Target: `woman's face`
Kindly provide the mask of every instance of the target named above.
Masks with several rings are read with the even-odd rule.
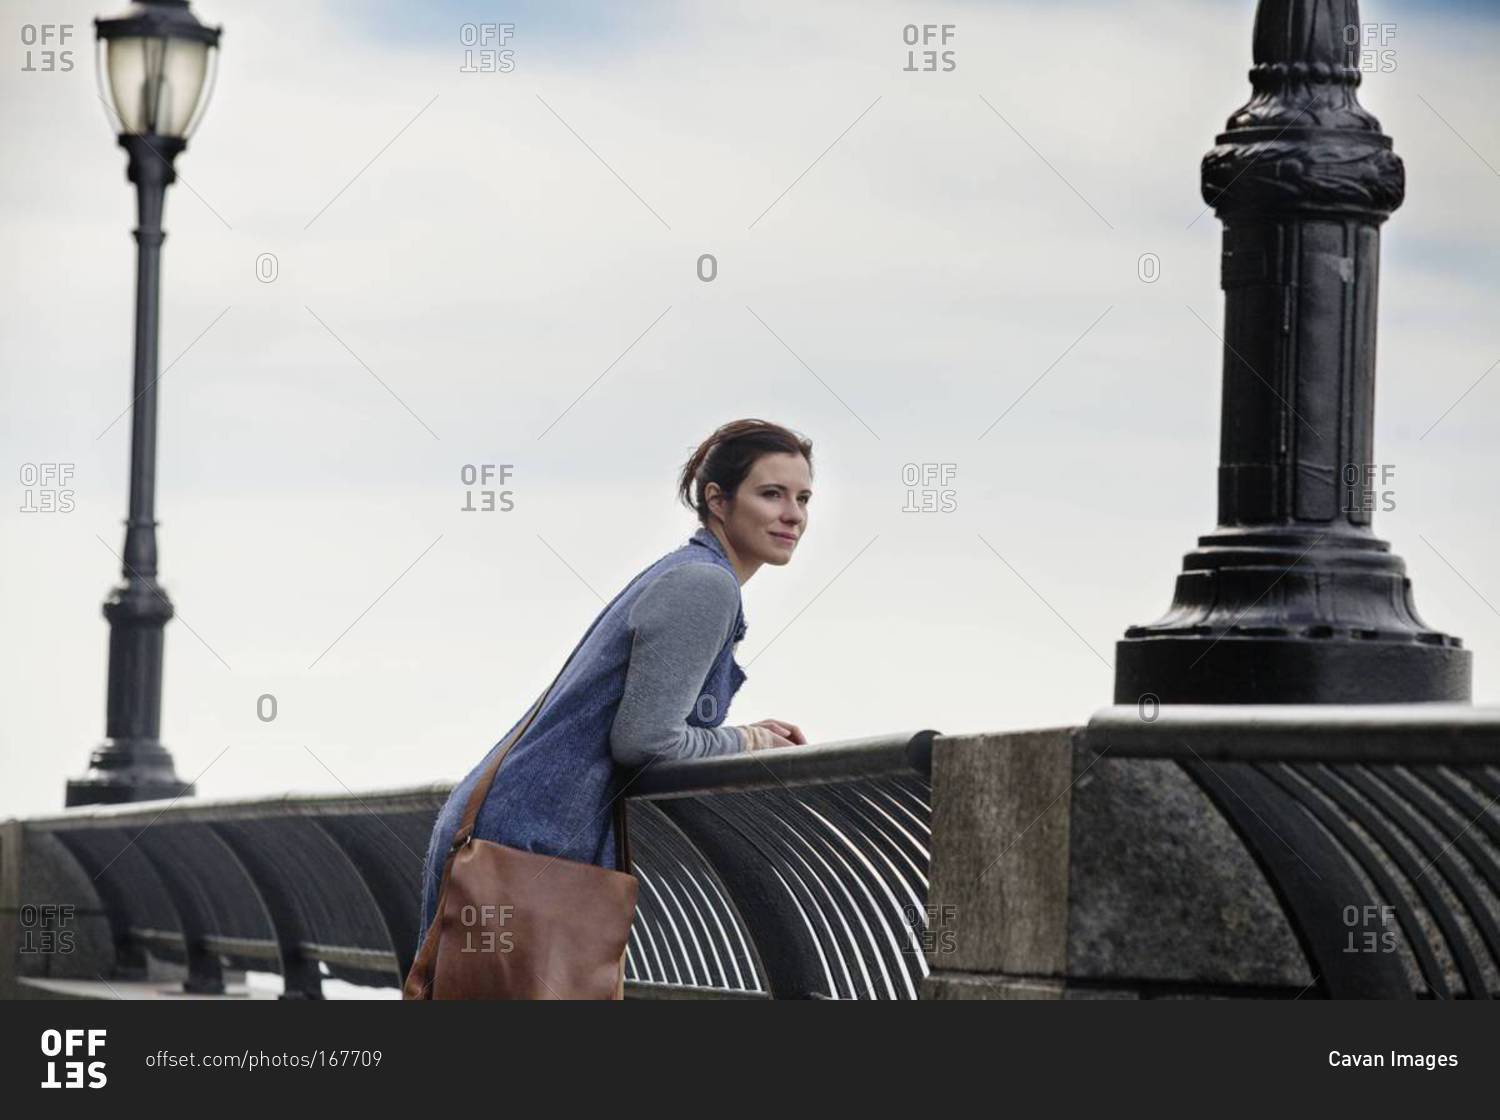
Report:
[[[808,506],[811,495],[811,473],[807,459],[796,453],[769,453],[759,457],[740,486],[733,502],[710,502],[723,519],[724,532],[740,560],[750,565],[765,563],[780,566],[788,563],[808,525]]]

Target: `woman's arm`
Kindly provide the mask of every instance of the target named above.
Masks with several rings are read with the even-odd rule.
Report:
[[[699,690],[732,631],[739,604],[739,587],[734,575],[714,562],[688,562],[672,568],[654,578],[633,603],[627,620],[633,636],[624,692],[611,728],[610,742],[613,758],[622,765],[639,766],[655,759],[695,758],[742,752],[746,747],[744,735],[734,726],[694,727],[686,722],[699,698]]]

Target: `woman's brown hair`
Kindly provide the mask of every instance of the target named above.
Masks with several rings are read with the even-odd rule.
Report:
[[[812,442],[789,428],[761,419],[743,419],[724,424],[700,444],[682,468],[678,488],[680,500],[697,514],[700,524],[707,526],[710,511],[704,497],[704,491],[710,482],[717,483],[726,497],[732,499],[758,458],[767,453],[801,454],[812,468]]]

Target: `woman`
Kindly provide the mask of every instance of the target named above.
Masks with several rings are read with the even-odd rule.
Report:
[[[629,779],[629,770],[663,760],[712,756],[807,743],[798,725],[772,718],[738,726],[722,726],[733,696],[746,678],[733,653],[746,631],[739,588],[764,564],[787,565],[808,525],[812,443],[783,426],[748,418],[723,425],[701,444],[681,470],[678,496],[698,515],[699,527],[689,539],[639,573],[593,620],[533,721],[506,757],[476,820],[474,836],[516,848],[618,869],[609,807]],[[421,934],[431,925],[448,850],[475,784],[508,732],[453,790],[435,821],[425,862]]]

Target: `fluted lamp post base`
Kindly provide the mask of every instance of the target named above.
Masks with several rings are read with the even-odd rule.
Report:
[[[1200,538],[1200,548],[1186,557],[1170,612],[1153,624],[1129,627],[1116,647],[1115,703],[1135,704],[1148,695],[1163,703],[1387,703],[1470,700],[1472,657],[1457,638],[1432,629],[1417,614],[1404,564],[1382,539],[1356,531],[1316,533],[1227,529]]]

